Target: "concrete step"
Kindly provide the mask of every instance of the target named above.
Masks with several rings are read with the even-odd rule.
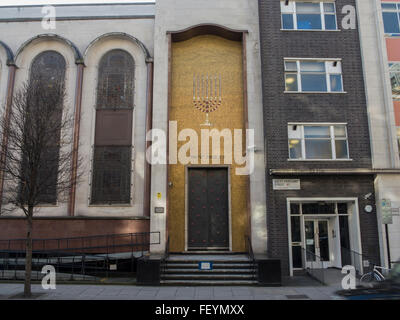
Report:
[[[258,282],[254,280],[205,280],[201,279],[203,280],[161,280],[161,285],[178,286],[250,286],[257,285]]]
[[[190,273],[197,274],[244,274],[250,273],[254,274],[255,270],[255,269],[248,268],[246,269],[220,269],[208,270],[188,269],[164,269],[164,273],[167,274],[186,274]]]
[[[213,263],[213,269],[221,269],[221,268],[225,269],[229,268],[233,268],[237,269],[244,268],[254,267],[254,265],[249,263]],[[168,262],[164,264],[162,264],[162,266],[166,266],[168,268],[191,268],[198,269],[198,263],[190,263],[192,262],[184,263],[180,262],[178,263],[172,263]]]
[[[160,277],[164,280],[170,279],[181,280],[189,279],[191,280],[212,279],[218,279],[225,280],[229,279],[246,280],[251,280],[255,278],[254,274],[218,274],[208,273],[206,274],[164,274]]]

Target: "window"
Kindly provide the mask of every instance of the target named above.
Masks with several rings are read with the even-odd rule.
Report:
[[[57,135],[46,141],[46,149],[40,160],[41,163],[38,175],[38,199],[41,204],[57,204],[57,184],[59,165],[60,147],[59,142],[61,131]],[[63,84],[65,80],[66,63],[64,57],[56,51],[44,51],[36,56],[32,62],[29,81],[32,83],[39,83],[40,88],[45,88],[49,97],[57,101],[55,97],[52,98],[52,92],[55,83]],[[60,125],[62,118],[62,109],[58,106],[57,110],[51,115],[53,123]],[[27,161],[29,161],[29,157],[25,154],[22,160],[22,175],[27,174],[25,169]],[[21,186],[20,191],[20,196],[26,200],[27,190]],[[30,98],[33,100],[34,96]]]
[[[336,13],[335,3],[331,2],[310,2],[288,1],[281,1],[282,29],[289,30],[337,30]]]
[[[285,92],[343,92],[341,61],[335,60],[301,60],[285,59],[284,63],[285,65]]]
[[[384,27],[384,31],[387,35],[388,34],[400,35],[400,23],[399,25],[400,18],[399,13],[400,15],[400,4],[390,3],[383,3],[382,6],[382,10]]]
[[[400,98],[400,63],[396,62],[397,63],[389,63],[390,78],[392,90],[392,94],[394,98]]]
[[[397,139],[398,145],[399,155],[400,157],[400,127],[397,127]]]
[[[129,204],[131,200],[131,170],[132,148],[132,127],[134,82],[134,61],[129,53],[119,49],[110,51],[103,56],[99,64],[97,99],[96,110],[95,139],[93,161],[91,204],[109,205],[116,204]]]
[[[133,108],[134,71],[134,62],[130,55],[125,51],[117,49],[118,50],[113,50],[103,56],[100,62],[99,71],[99,76],[97,96],[97,109],[129,109]]]
[[[288,129],[289,155],[289,159],[304,160],[338,160],[349,159],[347,132],[346,125],[344,124],[327,125],[311,124],[289,124]]]

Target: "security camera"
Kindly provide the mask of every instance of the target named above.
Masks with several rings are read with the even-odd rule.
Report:
[[[364,199],[366,200],[370,198],[372,195],[372,193],[367,193],[369,194],[364,195]]]

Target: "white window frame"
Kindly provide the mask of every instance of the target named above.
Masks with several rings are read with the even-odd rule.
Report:
[[[333,59],[315,58],[284,58],[284,81],[286,81],[286,74],[297,74],[297,91],[287,91],[285,82],[285,93],[323,93],[347,93],[344,91],[343,78],[343,73],[341,59],[337,58]],[[327,91],[303,91],[302,88],[301,76],[300,63],[304,61],[305,62],[325,62],[325,72],[327,87]],[[331,83],[330,76],[333,75],[341,75],[341,85],[342,91],[331,91]],[[297,71],[286,71],[286,62],[296,62]],[[328,63],[334,63],[335,61],[338,65],[337,67],[340,72],[330,72]]]
[[[287,127],[288,129],[288,161],[352,161],[351,157],[350,159],[348,132],[347,127],[347,123],[288,123]],[[331,146],[331,152],[332,158],[328,159],[312,159],[306,158],[306,139],[304,135],[304,127],[311,127],[313,126],[318,126],[329,127],[330,137],[328,138],[319,138],[322,140],[330,140]],[[290,158],[290,140],[300,140],[301,146],[301,158]],[[336,148],[335,141],[338,140],[343,140],[347,142],[346,146],[347,148],[347,158],[336,158]],[[334,126],[344,126],[345,128],[346,138],[336,138],[334,132]],[[289,128],[292,126],[297,126],[300,131],[300,138],[293,138],[289,137]],[[319,140],[317,138],[310,140]]]
[[[383,14],[384,12],[388,12],[397,13],[399,25],[400,28],[400,2],[383,2],[381,3],[382,17],[382,22],[383,20]],[[396,5],[396,9],[391,9],[383,8],[382,6],[383,4]],[[385,33],[385,35],[390,36],[400,37],[400,33]],[[382,27],[384,30],[384,25]]]
[[[285,1],[281,1],[281,26],[281,30],[303,31],[339,31],[338,26],[337,18],[336,7],[335,1],[319,1],[320,7],[321,29],[298,29],[297,20],[297,3],[318,3],[318,1],[309,1],[305,0],[301,1],[295,1],[291,0],[288,4],[293,3],[293,10],[286,11],[282,10],[285,6]],[[293,29],[287,29],[283,27],[283,14],[291,14],[293,18]],[[325,15],[334,15],[335,19],[336,29],[326,29],[325,22]],[[324,8],[324,3],[329,3],[334,5],[334,13],[325,13]]]

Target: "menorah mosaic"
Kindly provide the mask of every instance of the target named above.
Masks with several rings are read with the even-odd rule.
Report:
[[[219,108],[222,103],[221,88],[221,75],[210,75],[193,75],[193,106],[202,112],[206,113],[206,118],[205,123],[201,126],[210,126],[212,125],[209,120],[209,114],[215,111]]]

